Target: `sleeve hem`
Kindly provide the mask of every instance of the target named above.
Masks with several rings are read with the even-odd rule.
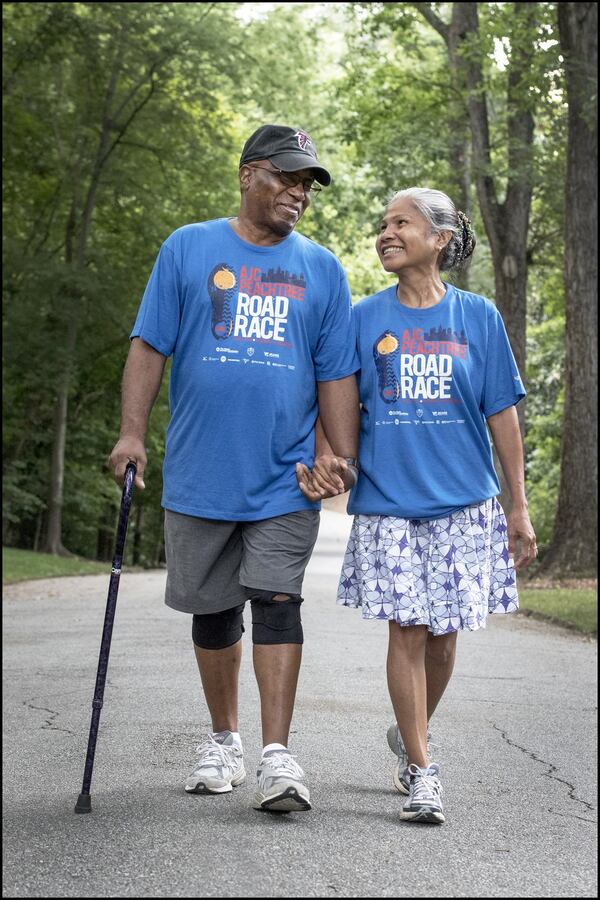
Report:
[[[139,331],[134,330],[130,335],[130,341],[134,338],[139,338],[143,341],[151,346],[155,350],[166,357],[170,356],[172,352],[172,348],[168,348],[159,338],[155,338],[154,335],[149,334]]]
[[[525,393],[521,393],[517,396],[510,399],[500,400],[490,408],[483,411],[486,419],[510,407],[515,406],[527,395]]]
[[[340,380],[345,378],[360,371],[360,365],[357,365],[348,370],[338,374],[318,373],[316,375],[316,382],[327,382],[336,380]]]

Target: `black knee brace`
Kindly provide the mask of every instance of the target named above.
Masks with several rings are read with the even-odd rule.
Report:
[[[303,633],[300,612],[300,605],[303,601],[302,597],[284,592],[277,592],[246,588],[246,593],[251,602],[252,618],[252,638],[254,644],[303,644]],[[285,596],[286,600],[274,600],[275,596]]]
[[[192,636],[194,644],[202,649],[220,650],[230,646],[240,640],[244,631],[243,618],[244,603],[234,607],[220,612],[200,615],[194,614],[192,625]]]

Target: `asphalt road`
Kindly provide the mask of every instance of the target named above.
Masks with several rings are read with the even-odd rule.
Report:
[[[4,603],[4,897],[596,897],[596,642],[519,616],[492,617],[486,630],[460,636],[455,675],[431,725],[445,787],[445,826],[403,824],[398,815],[402,800],[392,786],[393,759],[384,736],[392,717],[385,681],[386,625],[334,604],[335,591],[350,518],[325,511],[319,541],[303,586],[305,646],[291,745],[310,780],[313,811],[275,816],[251,808],[260,743],[257,687],[252,673],[249,633],[245,635],[240,722],[249,778],[231,794],[218,797],[186,795],[182,786],[194,760],[194,748],[209,725],[193,657],[190,618],[165,608],[162,599],[164,572],[122,575],[92,786],[92,814],[75,815],[73,810],[81,785],[109,575],[45,580],[8,587]]]

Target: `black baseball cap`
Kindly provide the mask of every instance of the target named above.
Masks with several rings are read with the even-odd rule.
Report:
[[[239,166],[258,160],[265,159],[271,160],[275,166],[286,172],[292,172],[307,168],[314,169],[316,180],[324,186],[330,185],[331,175],[325,168],[318,163],[316,148],[310,136],[303,130],[285,126],[275,125],[264,125],[255,131],[246,142],[242,151]]]

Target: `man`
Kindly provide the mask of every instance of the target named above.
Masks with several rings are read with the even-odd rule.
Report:
[[[121,484],[129,459],[137,464],[136,484],[142,488],[146,457],[144,441],[149,415],[160,386],[167,356],[173,355],[170,389],[171,420],[167,430],[163,498],[168,576],[165,601],[172,608],[192,614],[194,648],[213,729],[197,749],[199,759],[185,786],[190,793],[225,793],[246,779],[238,727],[238,687],[244,602],[251,601],[254,669],[259,687],[264,750],[259,768],[255,807],[276,811],[311,809],[306,777],[287,746],[302,651],[301,584],[318,533],[318,505],[303,496],[296,481],[294,464],[314,457],[314,433],[317,410],[333,452],[341,459],[338,471],[346,487],[352,478],[358,431],[357,362],[350,313],[350,295],[343,269],[331,252],[293,231],[315,192],[332,179],[318,160],[315,145],[303,130],[267,124],[250,136],[243,149],[239,170],[241,201],[237,217],[187,225],[175,231],[163,244],[150,277],[131,336],[132,341],[124,373],[121,433],[109,460],[115,479]]]

